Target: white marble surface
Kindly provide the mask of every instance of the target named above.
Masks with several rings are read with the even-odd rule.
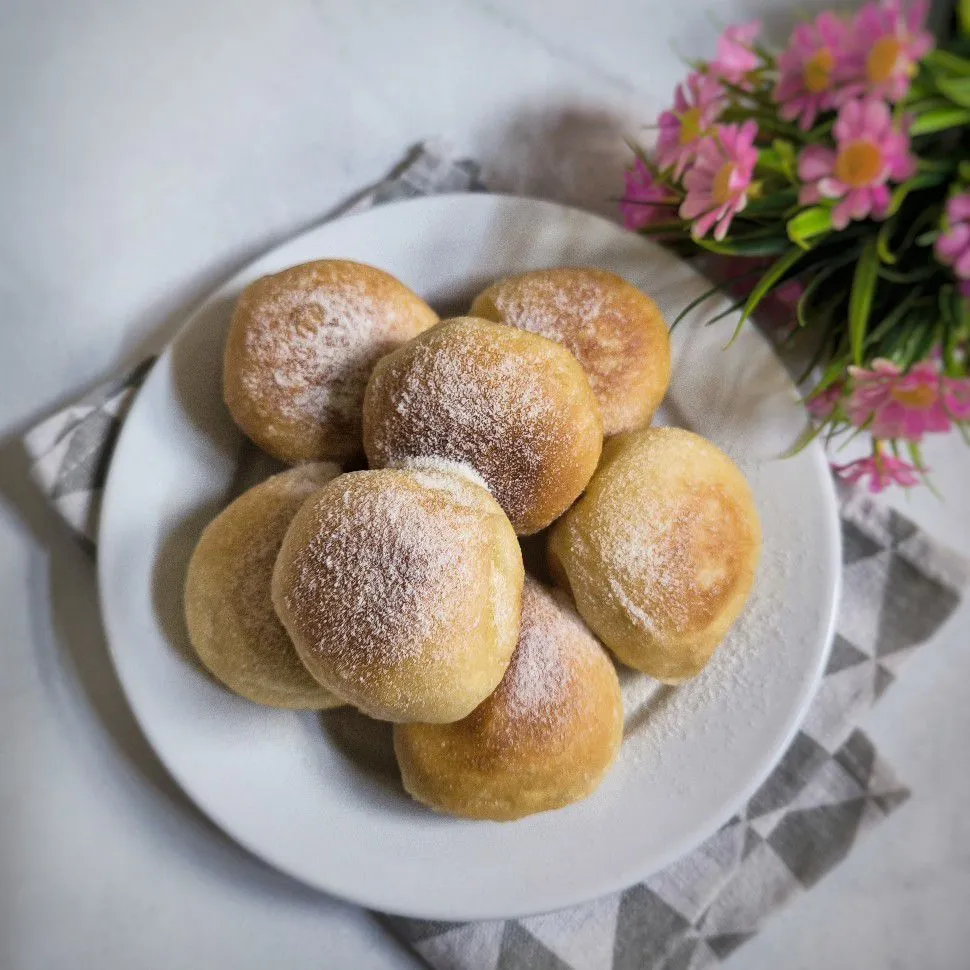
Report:
[[[407,145],[434,134],[481,158],[499,186],[609,210],[627,132],[651,118],[682,71],[671,45],[685,54],[703,51],[716,31],[708,12],[725,21],[763,10],[776,28],[787,21],[786,5],[757,0],[653,2],[626,0],[384,0],[171,1],[152,4],[86,0],[6,0],[0,6],[0,504],[0,967],[10,970],[53,968],[340,967],[402,969],[417,964],[368,916],[303,888],[256,863],[201,820],[154,762],[120,694],[102,642],[92,567],[30,488],[16,433],[41,413],[155,345],[200,294],[253,254],[318,217],[398,160]],[[834,874],[772,923],[731,965],[748,968],[888,967],[956,970],[970,953],[970,776],[965,769],[970,727],[968,604],[866,721],[883,750],[914,788],[915,796]],[[924,493],[903,505],[927,528],[970,554],[970,454],[951,441],[930,451],[946,503]]]

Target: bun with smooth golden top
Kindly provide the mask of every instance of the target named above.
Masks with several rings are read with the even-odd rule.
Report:
[[[690,432],[673,428],[654,428],[619,436],[607,442],[602,463],[579,502],[557,523],[549,538],[551,571],[572,591],[579,611],[594,632],[621,661],[664,682],[677,683],[699,674],[740,614],[751,592],[761,551],[761,529],[751,489],[735,464],[713,444]]]
[[[668,329],[660,309],[650,297],[615,273],[593,268],[555,268],[528,272],[498,281],[475,298],[470,314],[511,325],[559,342],[574,354],[587,374],[600,406],[606,436],[648,425],[667,390],[672,370]]]
[[[324,709],[343,702],[314,680],[304,666],[274,610],[270,594],[271,580],[278,552],[291,521],[308,497],[341,472],[338,466],[328,463],[303,465],[274,476],[245,492],[217,516],[204,531],[190,560],[185,591],[185,613],[191,644],[205,667],[228,688],[252,701],[272,707]]]
[[[321,260],[296,266],[252,282],[240,295],[233,314],[224,356],[224,399],[236,423],[259,447],[290,465],[303,461],[352,458],[362,453],[360,415],[365,385],[376,360],[437,322],[437,315],[415,294],[391,275],[370,266],[343,260]]]

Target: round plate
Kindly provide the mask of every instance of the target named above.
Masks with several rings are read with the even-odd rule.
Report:
[[[726,349],[734,320],[703,326],[724,304],[715,298],[685,318],[674,332],[674,377],[662,420],[692,428],[720,445],[741,465],[753,487],[763,524],[765,544],[756,590],[743,618],[702,676],[684,687],[656,689],[646,676],[623,673],[628,730],[620,760],[595,795],[578,805],[508,824],[472,822],[437,815],[408,800],[386,756],[386,727],[347,713],[284,712],[261,708],[223,690],[193,664],[182,617],[181,591],[188,558],[201,529],[239,486],[242,440],[221,401],[221,351],[232,302],[246,283],[312,258],[341,257],[371,263],[401,278],[444,314],[460,313],[479,290],[498,277],[538,267],[589,264],[617,272],[653,295],[670,319],[708,284],[669,252],[594,215],[543,202],[483,195],[433,197],[390,205],[318,227],[264,255],[209,297],[158,361],[131,408],[116,448],[104,499],[99,548],[100,589],[110,648],[130,704],[156,752],[186,793],[227,833],[258,856],[307,883],[375,909],[424,918],[463,920],[517,916],[564,907],[625,887],[670,863],[712,834],[760,784],[792,738],[821,675],[832,633],[840,572],[837,507],[829,473],[818,445],[781,461],[805,422],[793,385],[763,337],[750,326]]]

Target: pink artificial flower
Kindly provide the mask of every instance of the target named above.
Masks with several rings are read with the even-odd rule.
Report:
[[[711,77],[693,71],[676,90],[673,109],[662,112],[658,120],[659,132],[656,152],[658,165],[661,170],[672,169],[673,180],[679,180],[686,166],[694,159],[699,141],[711,131],[712,127],[723,110],[725,102],[724,89]]]
[[[872,456],[854,461],[844,465],[832,465],[833,470],[839,478],[853,486],[867,478],[869,491],[874,494],[893,484],[905,487],[911,487],[919,484],[919,473],[926,469],[919,469],[905,461],[876,451]]]
[[[772,298],[779,308],[790,311],[794,309],[805,291],[805,286],[800,280],[789,280],[771,290],[765,299]]]
[[[920,362],[904,374],[896,364],[884,359],[876,359],[869,370],[858,367],[849,367],[849,373],[853,382],[853,390],[846,407],[849,420],[859,427],[871,419],[871,434],[876,438],[901,438],[918,443],[925,432],[944,432],[950,429],[951,417],[944,398],[944,387],[937,362],[928,360]]]
[[[761,29],[761,20],[755,20],[748,23],[727,27],[717,41],[715,58],[708,66],[709,73],[716,77],[747,90],[752,86],[749,75],[759,67],[759,59],[753,48],[753,44]]]
[[[946,207],[946,231],[940,235],[935,244],[936,255],[940,262],[952,268],[955,276],[961,281],[970,281],[970,191],[950,197]]]
[[[832,224],[838,230],[844,229],[851,220],[884,219],[891,199],[887,181],[903,181],[915,172],[916,163],[909,151],[909,135],[895,127],[888,107],[882,100],[849,101],[841,108],[834,127],[836,150],[817,145],[806,146],[798,158],[798,173],[804,184],[798,199],[802,205],[816,204],[824,198],[841,200],[832,211]]]
[[[838,96],[841,101],[866,95],[897,102],[904,98],[918,69],[918,63],[934,46],[933,36],[924,27],[928,6],[926,0],[918,0],[905,11],[900,0],[883,0],[868,3],[858,12],[851,25],[851,52],[841,73],[846,83]]]
[[[779,78],[772,97],[780,106],[779,116],[788,121],[797,120],[804,131],[809,130],[820,112],[834,108],[836,103],[837,80],[845,62],[848,31],[845,22],[829,11],[819,14],[813,24],[801,24],[795,27],[788,47],[778,58]]]
[[[639,156],[625,174],[625,192],[619,206],[625,227],[635,231],[649,224],[673,218],[675,213],[674,198],[667,187],[657,182],[652,171]]]
[[[970,378],[953,378],[943,377],[942,382],[942,394],[944,407],[953,420],[962,421],[970,420]]]
[[[687,194],[678,212],[683,219],[694,220],[691,231],[694,238],[701,238],[714,227],[714,238],[719,241],[724,239],[734,215],[744,209],[758,154],[753,144],[758,132],[756,122],[748,120],[743,125],[719,125],[714,134],[701,140],[695,162],[683,179]]]
[[[806,408],[810,415],[820,421],[826,421],[835,411],[844,394],[844,385],[840,382],[836,382],[824,390],[813,394],[806,400]]]

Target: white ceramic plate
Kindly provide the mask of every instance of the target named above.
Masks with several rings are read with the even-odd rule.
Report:
[[[221,401],[221,350],[231,304],[244,285],[265,274],[318,257],[344,257],[374,264],[398,276],[443,312],[461,312],[476,292],[498,277],[536,267],[591,264],[618,272],[652,294],[670,317],[707,286],[695,272],[664,250],[600,218],[553,204],[497,196],[467,195],[429,198],[386,206],[316,228],[263,256],[210,296],[161,357],[136,399],[117,445],[105,496],[99,548],[100,587],[108,637],[121,682],[150,743],[183,789],[218,825],[249,850],[306,883],[376,909],[425,918],[468,919],[523,915],[573,904],[631,884],[678,858],[716,830],[761,782],[789,743],[821,674],[830,641],[839,582],[839,535],[835,497],[822,452],[815,446],[788,460],[778,460],[804,423],[794,388],[764,339],[750,327],[725,351],[734,320],[705,328],[704,321],[724,306],[713,300],[684,320],[674,333],[674,377],[663,419],[689,427],[717,442],[742,465],[754,489],[764,526],[765,550],[756,590],[745,616],[704,676],[682,688],[655,690],[644,676],[625,676],[628,736],[619,762],[595,796],[576,806],[509,824],[469,822],[436,815],[407,799],[386,756],[385,726],[368,726],[359,715],[279,712],[260,708],[221,689],[191,663],[182,617],[181,590],[188,557],[200,530],[239,485],[241,440]]]

